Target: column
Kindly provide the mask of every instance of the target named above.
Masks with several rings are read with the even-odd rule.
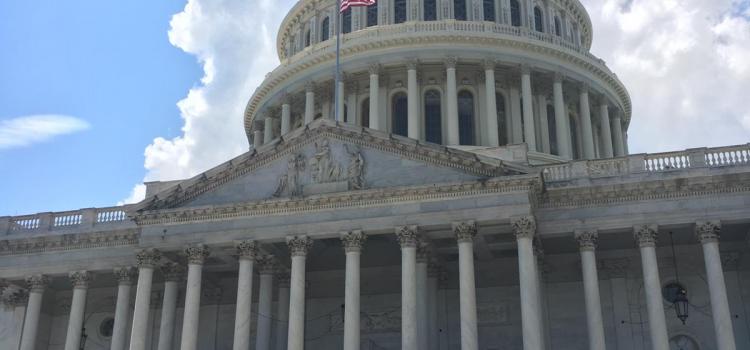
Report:
[[[420,99],[417,75],[417,68],[418,62],[415,58],[407,62],[408,90],[408,137],[412,139],[419,140],[421,135],[420,125],[419,110]]]
[[[26,309],[28,302],[28,290],[15,285],[7,285],[0,294],[0,300],[4,306],[9,308],[13,314],[12,323],[8,328],[9,333],[13,335],[12,345],[13,349],[18,349],[20,345],[24,316],[26,315]]]
[[[274,137],[273,134],[273,120],[270,116],[266,116],[264,120],[264,132],[263,143],[266,144],[272,141]]]
[[[276,339],[276,343],[275,350],[286,350],[287,343],[286,340],[288,329],[289,303],[290,297],[290,278],[289,273],[286,272],[277,274],[278,284],[277,318]]]
[[[290,282],[291,287],[290,292],[289,317],[289,321],[287,337],[288,341],[287,350],[304,350],[305,312],[305,276],[306,254],[312,244],[312,240],[306,236],[301,236],[287,237],[286,241],[290,251],[292,267]]]
[[[444,60],[446,68],[446,76],[447,74],[446,85],[447,127],[447,145],[458,145],[460,144],[457,96],[456,68],[457,60],[455,57],[449,57]]]
[[[606,350],[606,345],[603,324],[597,267],[597,262],[595,254],[596,244],[598,237],[598,232],[594,230],[588,230],[586,231],[575,231],[575,237],[578,242],[581,256],[583,279],[589,341],[589,348],[592,350]]]
[[[521,296],[523,347],[524,350],[542,350],[541,337],[542,339],[541,324],[539,317],[539,299],[535,281],[537,277],[536,265],[534,261],[533,242],[533,238],[536,233],[536,226],[534,218],[530,216],[515,217],[510,221],[517,240],[519,265],[519,273]]]
[[[136,260],[138,268],[138,281],[137,285],[132,328],[130,337],[130,350],[145,350],[146,346],[150,305],[153,274],[154,268],[161,258],[161,253],[155,249],[146,249],[139,251],[136,255]]]
[[[260,283],[258,305],[258,322],[256,332],[256,341],[255,350],[270,350],[271,340],[272,300],[273,284],[275,263],[273,256],[268,255],[257,258],[257,262],[259,266]]]
[[[416,294],[416,253],[418,241],[418,231],[417,226],[404,226],[395,228],[396,234],[401,247],[402,257],[402,324],[401,334],[402,338],[401,349],[417,349],[417,343]]]
[[[487,146],[494,147],[499,147],[499,132],[497,112],[496,99],[495,74],[494,72],[495,64],[495,60],[485,60],[483,62],[485,73],[485,87],[487,118]]]
[[[572,154],[571,135],[567,117],[567,113],[564,100],[562,83],[563,77],[559,74],[555,74],[555,79],[553,85],[553,94],[554,102],[557,143],[558,152],[561,157],[567,159],[572,159]]]
[[[291,106],[289,101],[285,101],[282,105],[281,124],[281,134],[282,136],[286,134],[291,131]]]
[[[512,86],[509,90],[510,107],[511,111],[511,117],[510,115],[512,130],[511,129],[512,143],[517,144],[523,143],[523,134],[522,109],[520,102],[520,93],[518,89]]]
[[[347,88],[348,86],[347,92],[349,93],[347,97],[347,118],[346,123],[353,125],[357,125],[357,115],[359,112],[358,103],[357,99],[358,85],[356,81],[352,79],[346,82]]]
[[[209,249],[203,245],[199,244],[198,245],[190,246],[185,249],[188,262],[187,283],[185,295],[185,302],[180,350],[197,350],[197,340],[199,329],[199,318],[201,290],[202,268],[205,260],[209,255]]]
[[[369,91],[370,98],[369,99],[369,128],[377,130],[381,130],[380,122],[379,107],[380,98],[379,87],[379,78],[380,64],[371,64],[369,67],[370,88]]]
[[[618,112],[613,116],[611,126],[612,134],[614,138],[613,141],[614,155],[617,157],[621,157],[627,155],[625,151],[623,137],[622,125],[621,118],[619,112]]]
[[[721,225],[719,221],[696,222],[695,233],[703,248],[704,259],[710,296],[711,307],[718,350],[735,350],[736,346],[732,320],[730,312],[721,258],[719,250],[719,242]]]
[[[304,123],[305,125],[310,124],[314,120],[315,96],[315,86],[314,82],[310,81],[305,84],[305,106]]]
[[[642,264],[644,284],[644,291],[646,296],[649,326],[652,348],[654,350],[670,350],[669,344],[665,316],[663,307],[662,296],[655,246],[656,245],[658,228],[655,224],[634,227],[634,235],[640,249]]]
[[[122,350],[126,349],[127,333],[130,315],[130,298],[133,281],[136,273],[132,267],[114,268],[114,274],[118,282],[118,288],[115,312],[115,317],[111,342],[111,350]]]
[[[263,144],[264,138],[263,131],[260,130],[256,128],[253,132],[253,145],[255,149],[260,148]],[[257,126],[257,121],[256,124]]]
[[[25,278],[29,288],[29,294],[21,341],[20,350],[35,350],[42,304],[44,291],[49,283],[49,279],[43,275],[36,275]]]
[[[475,222],[469,221],[470,222],[453,223],[452,228],[458,243],[459,263],[460,308],[461,342],[461,350],[478,350],[478,344],[477,311],[476,298],[474,265],[473,242],[474,237],[477,233],[477,228]]]
[[[550,134],[547,109],[548,98],[546,94],[539,94],[537,96],[541,137],[539,148],[540,151],[548,154],[551,153],[550,141]]]
[[[595,153],[594,144],[589,101],[588,87],[584,85],[581,88],[579,95],[581,127],[582,132],[583,150],[584,159],[595,159]]]
[[[614,157],[611,128],[610,124],[609,111],[609,107],[605,100],[600,106],[600,114],[599,112],[600,120],[600,135],[602,139],[603,147],[602,153],[604,158],[610,158]]]
[[[173,262],[169,262],[161,266],[161,270],[164,280],[164,288],[158,344],[157,350],[172,350],[174,334],[176,310],[178,294],[178,283],[183,280],[184,270],[179,264]]]
[[[439,266],[431,262],[428,266],[427,291],[428,295],[428,303],[427,301],[428,309],[428,349],[439,349],[439,340],[440,336],[438,324],[438,311],[437,307],[438,295]]]
[[[64,350],[79,350],[81,337],[85,314],[86,298],[88,286],[91,276],[88,271],[75,271],[68,274],[73,286],[73,293],[65,343]]]
[[[336,121],[344,123],[344,115],[345,97],[344,99],[345,93],[345,87],[343,78],[343,74],[337,84],[337,89],[336,93],[337,99],[336,107],[338,112],[334,111],[334,118],[337,118]],[[338,113],[338,116],[335,114]]]
[[[250,240],[237,242],[235,246],[239,259],[238,288],[237,294],[236,311],[234,329],[233,350],[248,350],[250,346],[251,318],[251,308],[252,302],[254,261],[257,253],[257,242]]]
[[[630,322],[630,314],[627,287],[627,275],[630,263],[628,258],[618,258],[614,259],[605,259],[602,264],[610,281],[610,286],[613,309],[613,323],[615,328],[616,342],[616,349],[631,349],[636,348],[632,338],[632,326]]]
[[[541,245],[541,240],[537,237],[533,242],[535,258],[534,260],[537,273],[536,286],[538,293],[539,317],[542,336],[540,339],[540,345],[542,349],[550,349],[551,340],[549,323],[548,308],[546,294],[546,287],[544,267],[544,251]]]
[[[535,124],[533,110],[533,102],[530,71],[529,67],[523,66],[521,69],[521,85],[523,106],[522,104],[523,112],[523,127],[525,143],[527,144],[530,151],[537,151]]]
[[[428,245],[423,243],[418,245],[416,259],[416,292],[417,338],[417,349],[423,350],[428,350],[428,299],[427,283],[428,275],[428,262],[430,253]]]
[[[361,231],[353,231],[351,232],[342,233],[341,238],[346,257],[345,303],[344,316],[344,350],[360,350],[360,259],[362,247],[366,238],[365,234]]]

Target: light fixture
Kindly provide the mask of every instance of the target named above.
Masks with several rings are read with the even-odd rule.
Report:
[[[675,268],[675,277],[676,281],[673,285],[678,286],[673,301],[672,300],[678,320],[679,318],[684,326],[688,317],[689,303],[687,296],[687,291],[679,281],[679,275],[676,255],[674,245],[673,234],[670,230],[669,234],[670,234],[671,247],[673,256],[673,261]]]

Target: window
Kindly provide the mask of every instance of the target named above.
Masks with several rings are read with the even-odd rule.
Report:
[[[403,136],[408,136],[408,102],[406,93],[401,92],[396,94],[392,98],[392,133]]]
[[[310,46],[311,40],[311,34],[309,28],[307,31],[306,29],[305,35],[304,46],[306,47]]]
[[[498,133],[499,145],[506,145],[509,143],[507,139],[507,122],[505,98],[502,94],[496,94],[496,106],[498,129]]]
[[[369,27],[377,25],[378,15],[378,7],[377,3],[372,5],[367,6],[366,19],[366,26]]]
[[[424,4],[423,13],[424,21],[433,21],[437,20],[437,0],[424,0]]]
[[[467,18],[466,0],[455,0],[453,1],[454,5],[454,17],[456,20],[460,20],[464,21],[468,19]]]
[[[475,145],[474,114],[474,98],[471,92],[465,90],[458,93],[458,106],[459,128],[459,141],[460,145]]]
[[[428,90],[425,94],[424,98],[425,132],[425,138],[427,142],[442,144],[441,105],[441,96],[439,91],[435,90]]]
[[[407,12],[406,7],[406,0],[394,0],[394,23],[399,24],[397,23],[402,23],[406,21],[406,17]]]
[[[343,121],[344,123],[348,123],[349,122],[348,117],[348,105],[345,104],[344,106],[343,113]]]
[[[350,33],[352,29],[352,20],[351,7],[347,8],[342,14],[342,33],[347,34],[345,33]]]
[[[520,5],[518,1],[519,0],[510,0],[511,16],[511,22],[512,26],[520,27],[521,25],[521,18]]]
[[[570,124],[571,140],[572,152],[572,159],[580,159],[579,151],[578,136],[578,126],[577,121],[572,115],[569,116]]]
[[[495,9],[495,0],[483,0],[484,21],[493,22],[495,22],[496,18]]]
[[[369,122],[369,98],[367,98],[362,102],[361,107],[361,126],[364,127],[369,127],[370,123]]]
[[[562,31],[560,18],[556,16],[554,19],[555,23],[555,33],[557,36],[561,36],[562,35]]]
[[[554,105],[547,105],[547,116],[549,136],[550,152],[551,154],[560,155],[557,145],[558,143],[557,138],[556,123]]]
[[[544,32],[543,23],[543,15],[541,10],[539,7],[535,7],[534,10],[534,16],[535,30],[539,32]]]
[[[329,17],[327,17],[322,21],[321,26],[321,33],[320,40],[321,42],[325,41],[329,39],[329,35],[330,23]]]

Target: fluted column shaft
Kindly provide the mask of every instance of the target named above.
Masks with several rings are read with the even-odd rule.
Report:
[[[395,229],[401,247],[402,259],[402,315],[401,334],[402,338],[401,349],[418,349],[417,330],[416,305],[417,301],[416,290],[416,258],[418,239],[417,226],[406,226]]]
[[[305,105],[304,124],[310,124],[314,120],[315,96],[314,90],[314,86],[311,82],[306,85],[305,100]]]
[[[555,115],[555,120],[558,152],[561,157],[568,159],[572,159],[572,151],[570,127],[567,118],[567,113],[564,100],[562,81],[561,77],[556,76],[553,86],[553,92]]]
[[[417,66],[416,62],[411,62],[407,65],[408,87],[408,137],[412,139],[419,140],[421,135],[419,112],[419,103],[420,99],[419,94],[419,89],[417,75]]]
[[[526,217],[513,218],[512,225],[517,241],[519,265],[519,273],[521,296],[523,347],[524,350],[542,350],[541,338],[542,340],[541,324],[539,308],[539,299],[536,280],[537,276],[535,258],[533,250],[533,238],[536,233],[536,225],[533,217]]]
[[[428,349],[428,313],[427,286],[428,260],[429,254],[427,246],[421,246],[417,248],[416,269],[416,297],[417,305],[417,345],[419,350]]]
[[[161,255],[158,250],[148,249],[137,253],[136,258],[138,269],[138,281],[136,291],[135,305],[133,317],[133,321],[130,340],[130,350],[145,350],[147,337],[148,324],[154,267],[159,262]]]
[[[533,109],[533,102],[530,71],[526,68],[523,68],[521,76],[522,103],[524,126],[523,130],[524,132],[524,139],[530,151],[537,151],[535,124]]]
[[[276,339],[275,350],[285,350],[287,346],[287,342],[286,340],[288,329],[289,304],[290,294],[289,275],[285,273],[285,276],[279,278],[277,310],[277,320]]]
[[[174,339],[174,335],[178,289],[178,283],[182,280],[184,271],[182,267],[175,263],[170,262],[161,267],[162,273],[164,277],[164,288],[158,344],[158,350],[172,350]]]
[[[370,75],[370,88],[369,95],[370,93],[369,104],[369,128],[377,130],[381,130],[380,122],[379,107],[380,102],[379,81],[379,66],[371,66],[369,71]]]
[[[485,85],[487,125],[487,146],[494,147],[499,146],[499,131],[497,111],[496,98],[495,76],[494,67],[494,62],[485,62]]]
[[[341,236],[342,245],[343,245],[346,257],[345,296],[344,325],[344,350],[360,350],[360,261],[362,246],[366,237],[361,231],[345,232]]]
[[[258,321],[256,333],[256,341],[255,350],[270,350],[271,340],[272,301],[274,264],[273,258],[268,255],[258,259],[260,270],[260,276],[259,280],[260,284],[258,303]]]
[[[439,272],[437,266],[430,264],[432,265],[428,265],[428,277],[427,281],[428,299],[428,318],[429,326],[428,349],[439,349],[439,335],[437,304],[438,298],[438,278]]]
[[[289,103],[283,103],[282,105],[281,124],[281,134],[282,136],[286,134],[291,131],[291,107]]]
[[[273,118],[267,116],[264,120],[264,132],[263,143],[266,144],[272,141],[274,137],[273,136]]]
[[[581,256],[583,279],[589,341],[589,346],[590,350],[606,350],[606,345],[603,324],[596,257],[595,254],[596,242],[599,234],[595,231],[579,231],[575,233],[579,246]]]
[[[186,248],[185,252],[188,258],[187,285],[185,295],[185,302],[180,350],[196,350],[199,327],[201,286],[203,262],[209,253],[206,247],[199,245]]]
[[[476,293],[473,248],[473,239],[477,232],[476,225],[474,222],[453,223],[453,230],[458,243],[459,261],[460,312],[461,338],[461,350],[478,350],[478,331],[477,316]]]
[[[730,312],[724,276],[719,248],[719,241],[721,226],[721,222],[697,222],[695,232],[698,239],[701,243],[703,250],[706,273],[710,296],[712,314],[718,350],[735,350],[736,346],[731,313]]]
[[[603,156],[606,158],[610,158],[614,157],[612,134],[610,122],[609,112],[609,108],[608,104],[604,103],[600,107],[600,125],[601,135],[603,146]]]
[[[288,341],[288,350],[304,350],[305,314],[305,290],[306,256],[308,250],[313,241],[305,236],[287,237],[287,244],[289,247],[291,255],[291,265],[292,265],[290,282],[291,286],[290,295],[289,318],[288,333],[287,337]]]
[[[66,337],[64,350],[79,350],[82,332],[88,285],[91,277],[87,271],[76,271],[69,274],[73,287],[73,293]]]
[[[669,343],[665,315],[663,307],[661,285],[655,248],[657,236],[657,227],[652,225],[647,225],[634,228],[634,234],[640,248],[641,260],[643,272],[644,286],[644,290],[646,297],[647,307],[652,348],[654,350],[669,350]]]
[[[134,270],[130,267],[115,269],[114,273],[118,281],[118,289],[115,310],[115,316],[112,336],[110,350],[124,350],[126,347],[128,323],[130,315],[130,298],[132,287],[134,274]]]
[[[457,92],[456,69],[456,62],[454,59],[446,60],[446,93],[447,115],[447,145],[460,145],[459,119],[458,112]]]
[[[579,94],[580,100],[580,109],[581,127],[583,146],[583,151],[584,159],[595,159],[595,149],[593,136],[593,132],[590,109],[588,89],[584,86]]]
[[[21,341],[20,350],[36,350],[36,342],[44,291],[49,282],[48,278],[43,275],[36,275],[28,278],[26,280],[29,287],[29,294]]]
[[[621,157],[626,155],[624,144],[624,140],[623,135],[621,118],[617,113],[612,119],[611,127],[611,131],[614,138],[613,141],[614,155],[617,157]]]
[[[252,296],[253,289],[252,285],[253,281],[254,262],[257,251],[257,243],[253,241],[243,241],[237,243],[236,247],[239,257],[238,289],[237,293],[236,310],[234,329],[233,350],[248,350],[250,346],[251,314]]]
[[[509,90],[509,94],[511,115],[509,119],[511,122],[511,134],[512,144],[518,144],[523,143],[523,125],[522,108],[520,99],[521,99],[519,90],[512,86]]]

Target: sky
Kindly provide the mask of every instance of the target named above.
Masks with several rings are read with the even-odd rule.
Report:
[[[106,1],[0,0],[0,180],[0,216],[109,206],[141,200],[145,193],[144,181],[169,180],[191,177],[248,150],[242,122],[243,109],[254,90],[278,62],[274,46],[277,27],[294,0],[134,0],[123,2]],[[592,53],[605,60],[630,91],[634,107],[629,142],[631,153],[655,152],[750,142],[750,108],[746,103],[750,93],[750,0],[582,0],[592,17],[594,37]]]

